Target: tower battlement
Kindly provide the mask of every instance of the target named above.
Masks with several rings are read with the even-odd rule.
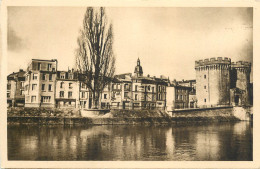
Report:
[[[231,64],[231,59],[226,57],[222,58],[224,57],[216,57],[208,59],[207,59],[195,61],[195,68],[197,67],[209,65],[220,64]]]
[[[251,66],[251,63],[246,61],[239,61],[237,62],[232,62],[231,65],[232,68],[249,68],[250,70]]]

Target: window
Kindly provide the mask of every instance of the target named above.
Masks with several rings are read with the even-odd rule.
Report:
[[[148,86],[148,90],[149,92],[151,88],[149,87],[151,86]]]
[[[10,98],[10,93],[7,93],[7,98]]]
[[[21,86],[23,89],[24,85],[24,82],[21,82]]]
[[[68,92],[68,97],[71,98],[72,96],[72,92]]]
[[[206,75],[204,75],[204,79],[206,79]]]
[[[69,79],[73,79],[73,74],[71,72],[69,75]]]
[[[53,85],[49,84],[48,89],[48,91],[52,91],[52,86]]]
[[[159,100],[161,100],[161,94],[159,94],[158,98],[159,96]]]
[[[128,92],[124,92],[124,97],[125,99],[128,98]]]
[[[64,91],[60,91],[60,97],[63,98],[64,96]]]
[[[138,96],[139,95],[135,94],[135,100],[138,100]]]
[[[204,86],[204,89],[206,89],[206,86]]]
[[[154,93],[154,87],[152,87],[152,93]]]
[[[158,90],[159,90],[160,93],[161,89],[161,87],[160,85]]]
[[[61,79],[65,79],[65,74],[61,74],[60,77]]]
[[[10,90],[11,88],[11,84],[7,84],[7,90]]]
[[[37,84],[32,84],[32,90],[36,90]]]
[[[204,99],[204,102],[206,102],[206,99]]]
[[[128,84],[125,84],[124,86],[124,90],[128,90],[129,88],[128,89]]]
[[[36,102],[36,96],[31,96],[31,102]]]
[[[46,75],[44,74],[42,74],[42,80],[46,80]]]
[[[49,74],[49,79],[51,82],[52,78],[52,74]]]
[[[69,89],[72,89],[72,83],[69,83]]]
[[[135,89],[136,92],[138,88],[138,87],[136,84]]]
[[[51,99],[51,96],[41,96],[41,103],[49,103]]]
[[[42,84],[42,91],[46,90],[45,89],[45,84]]]
[[[85,98],[85,92],[82,92],[82,98]]]
[[[104,99],[107,99],[107,94],[104,94]]]
[[[83,82],[81,87],[83,88],[86,88],[86,86]]]
[[[41,70],[41,63],[38,63],[38,70]]]
[[[52,67],[52,64],[48,64],[48,71],[50,71]]]
[[[24,95],[24,91],[22,90],[20,90],[20,95]]]
[[[33,80],[37,80],[37,75],[35,74],[33,74],[33,78],[32,76]]]
[[[64,82],[61,82],[60,84],[60,88],[63,88],[64,84]]]
[[[180,100],[184,99],[183,98],[182,94],[181,96],[180,94]]]
[[[178,95],[176,95],[176,100],[178,100]]]

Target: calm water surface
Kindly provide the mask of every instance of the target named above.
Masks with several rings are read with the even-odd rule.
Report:
[[[236,123],[192,124],[186,124],[166,126],[139,126],[119,125],[87,126],[83,127],[75,126],[56,126],[8,125],[8,159],[11,160],[94,160],[100,161],[121,160],[143,160],[141,161],[150,160],[158,161],[167,160],[179,161],[188,160],[200,160],[213,161],[218,160],[229,161],[231,160],[248,161],[252,160],[252,125],[247,122],[240,122]]]

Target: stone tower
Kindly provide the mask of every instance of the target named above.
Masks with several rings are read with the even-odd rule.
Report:
[[[246,105],[250,104],[249,101],[249,95],[250,79],[251,67],[251,63],[242,61],[235,62],[237,63],[232,62],[231,67],[231,75],[230,79],[231,83],[231,92],[230,90],[231,97],[231,101],[232,105]]]
[[[212,58],[203,60],[195,61],[196,79],[196,93],[198,102],[198,106],[203,107],[208,107],[222,105],[229,105],[230,103],[230,73],[231,59],[229,58],[225,58],[219,57],[217,58]]]
[[[143,76],[143,70],[141,65],[140,64],[140,59],[138,58],[137,62],[137,66],[135,67],[135,71],[134,72],[137,77]]]

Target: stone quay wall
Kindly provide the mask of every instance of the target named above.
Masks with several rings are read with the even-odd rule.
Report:
[[[172,111],[172,118],[169,114],[169,116],[137,116],[131,117],[127,115],[115,117],[80,117],[58,116],[8,116],[7,120],[8,124],[29,124],[50,125],[113,125],[136,124],[167,124],[183,122],[211,122],[216,121],[220,122],[225,121],[230,121],[249,120],[248,111],[246,111],[250,109],[245,109],[241,107],[236,108],[232,107],[221,107],[217,108],[192,109],[187,109]],[[143,112],[139,110],[138,112],[127,111],[130,113],[138,114]]]

